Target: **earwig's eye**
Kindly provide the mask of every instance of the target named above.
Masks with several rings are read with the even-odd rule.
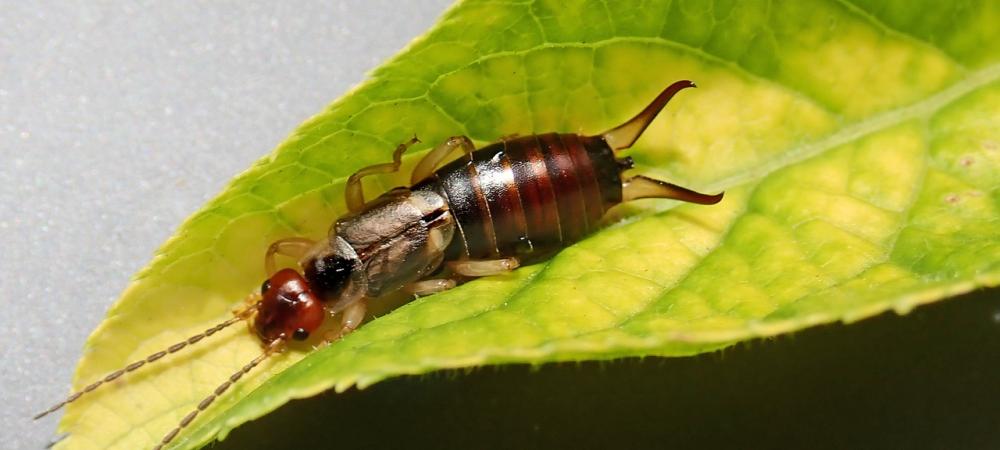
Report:
[[[270,279],[266,279],[262,284],[260,289],[262,290],[260,291],[262,295],[266,293],[270,288],[271,287],[271,283]]]
[[[302,328],[301,328],[294,330],[292,338],[298,341],[302,341],[308,338],[309,336],[309,332]]]

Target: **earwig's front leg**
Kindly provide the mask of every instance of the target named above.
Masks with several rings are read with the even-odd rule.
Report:
[[[700,193],[669,183],[639,175],[625,180],[622,185],[623,201],[629,201],[642,198],[663,198],[674,199],[697,204],[714,204],[719,202],[723,198],[723,194],[709,195]]]
[[[248,296],[244,299],[243,305],[238,308],[232,310],[232,314],[236,317],[243,319],[247,319],[253,315],[259,306],[262,297],[259,293],[255,293]]]
[[[447,263],[447,267],[457,274],[469,277],[483,277],[508,272],[516,269],[519,265],[517,258],[503,258],[505,259],[487,260],[478,260],[454,261]]]
[[[246,325],[251,336],[255,334],[254,322],[253,318],[257,313],[262,297],[259,293],[253,293],[245,298],[243,303],[240,307],[236,308],[231,311],[233,315],[241,320],[245,320]]]
[[[425,296],[444,291],[455,287],[456,284],[454,280],[450,279],[430,279],[412,283],[403,288],[410,293],[419,296]]]
[[[471,140],[465,136],[453,136],[427,153],[418,163],[414,169],[411,178],[411,184],[415,184],[431,175],[438,167],[447,158],[457,149],[461,149],[465,155],[470,155],[475,151],[475,147]]]
[[[283,239],[276,241],[270,245],[265,255],[265,266],[266,274],[269,276],[277,271],[277,265],[275,259],[275,255],[279,254],[284,256],[288,256],[298,258],[305,254],[309,249],[315,245],[315,241],[309,239],[296,237]]]
[[[350,212],[357,213],[363,209],[365,204],[363,189],[361,182],[362,178],[369,175],[384,173],[390,173],[397,172],[401,165],[401,159],[404,152],[411,146],[421,141],[414,137],[405,143],[399,145],[393,153],[393,161],[390,163],[379,164],[366,167],[360,170],[349,177],[345,189],[346,203]]]
[[[364,318],[367,308],[367,299],[361,298],[345,308],[341,317],[341,322],[338,330],[332,330],[326,333],[324,337],[324,343],[328,344],[340,339],[347,334],[355,330],[360,325]]]

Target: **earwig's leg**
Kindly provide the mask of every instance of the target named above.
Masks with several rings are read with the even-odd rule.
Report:
[[[461,149],[465,155],[469,155],[475,150],[475,146],[469,138],[465,136],[453,136],[443,143],[437,146],[427,153],[418,163],[414,169],[411,178],[411,184],[415,184],[432,174],[438,167],[445,160],[457,149]]]
[[[245,320],[250,336],[255,335],[256,331],[254,321],[252,319],[255,315],[257,313],[262,296],[258,293],[255,293],[248,296],[244,299],[243,305],[232,310],[233,316],[241,320]]]
[[[341,338],[345,335],[355,330],[360,325],[364,318],[367,308],[367,299],[362,298],[347,306],[343,311],[339,330],[332,330],[326,333],[324,337],[324,343],[329,344]]]
[[[248,295],[241,307],[232,310],[233,315],[242,319],[245,319],[253,315],[254,311],[256,310],[261,299],[261,295],[256,293]]]
[[[447,290],[455,287],[456,284],[454,280],[450,279],[430,279],[409,284],[404,289],[412,294],[419,296],[424,296]]]
[[[471,277],[483,277],[508,272],[516,269],[519,265],[517,258],[503,258],[505,259],[487,260],[477,260],[455,261],[447,263],[447,266],[454,272],[461,275]]]
[[[696,87],[694,83],[683,79],[672,84],[663,91],[643,110],[625,123],[601,134],[611,148],[617,150],[631,147],[643,132],[676,93],[681,90],[690,87]]]
[[[270,245],[265,255],[265,269],[268,276],[277,272],[277,265],[275,259],[277,254],[299,258],[315,245],[315,241],[309,239],[296,237],[283,239],[276,241]]]
[[[723,197],[723,193],[712,195],[703,194],[669,183],[653,179],[643,176],[635,176],[624,181],[622,187],[623,197],[623,201],[628,201],[643,198],[666,198],[679,200],[692,203],[708,205],[718,203]]]
[[[361,211],[365,204],[363,189],[361,182],[362,178],[369,175],[385,173],[392,173],[398,171],[401,165],[401,159],[404,152],[411,146],[416,143],[420,142],[415,136],[412,139],[398,146],[394,152],[392,162],[374,165],[363,168],[349,177],[345,189],[346,203],[350,212],[355,213]]]

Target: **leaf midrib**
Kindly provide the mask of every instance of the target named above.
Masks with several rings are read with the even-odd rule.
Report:
[[[706,190],[722,190],[761,179],[774,172],[788,166],[798,163],[868,135],[903,123],[912,119],[928,117],[962,97],[1000,79],[1000,64],[995,64],[977,71],[971,72],[964,78],[930,96],[909,105],[891,109],[840,128],[835,132],[816,141],[806,142],[778,154],[773,158],[762,162],[753,167],[747,167],[740,173],[725,177],[708,184]]]

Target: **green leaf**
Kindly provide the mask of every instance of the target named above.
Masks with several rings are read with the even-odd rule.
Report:
[[[597,133],[630,117],[671,81],[693,78],[702,88],[679,94],[631,152],[642,171],[705,191],[727,190],[726,200],[714,207],[683,205],[662,201],[641,201],[620,209],[604,229],[546,262],[414,301],[369,323],[340,342],[318,351],[296,350],[271,359],[229,391],[177,438],[175,448],[195,449],[289,400],[334,388],[363,387],[392,376],[487,364],[528,363],[647,355],[680,356],[715,350],[741,340],[790,332],[821,323],[858,320],[890,309],[903,313],[918,305],[1000,282],[1000,26],[1000,6],[992,1],[946,2],[815,0],[790,2],[601,2],[595,1],[461,2],[431,31],[377,71],[364,84],[303,125],[271,155],[258,162],[184,224],[116,304],[90,339],[76,375],[76,387],[221,321],[264,278],[261,256],[270,241],[295,235],[319,238],[343,210],[344,179],[362,166],[386,161],[395,145],[418,133],[426,148],[455,134],[467,134],[482,145],[505,134],[553,131]],[[243,327],[232,327],[211,340],[81,399],[67,410],[61,429],[70,433],[59,449],[150,447],[217,384],[260,352],[257,340]],[[370,193],[403,182],[388,176],[368,186]]]

